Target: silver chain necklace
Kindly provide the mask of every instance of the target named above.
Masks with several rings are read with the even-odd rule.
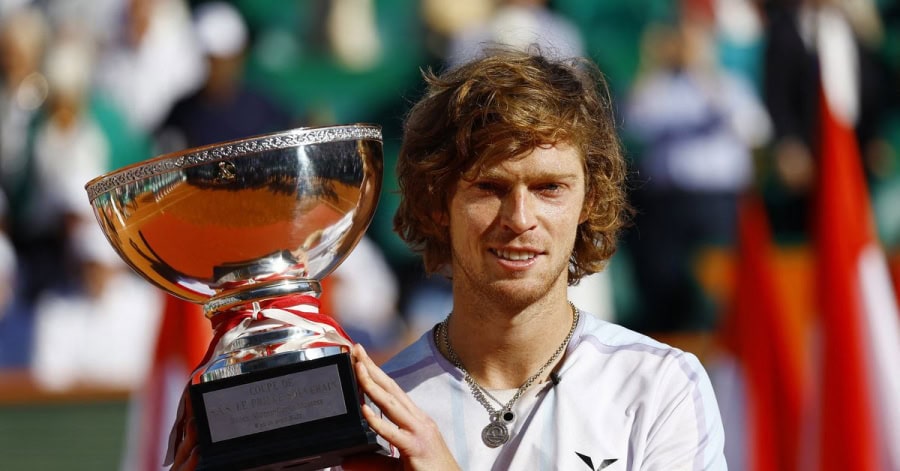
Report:
[[[486,446],[493,448],[503,445],[509,440],[509,431],[508,427],[515,419],[515,414],[512,410],[515,403],[522,395],[564,351],[575,331],[579,318],[579,313],[573,303],[569,302],[573,315],[573,321],[572,326],[565,338],[547,362],[541,366],[537,372],[528,378],[517,390],[513,397],[504,405],[490,394],[487,390],[477,383],[468,371],[464,367],[450,344],[448,330],[449,315],[438,326],[435,336],[439,338],[448,354],[450,361],[464,374],[464,378],[474,397],[489,413],[490,422],[482,431],[482,439]],[[496,411],[487,399],[486,395],[503,407]]]

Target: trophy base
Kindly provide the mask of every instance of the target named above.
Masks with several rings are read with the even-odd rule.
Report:
[[[297,471],[314,470],[339,465],[347,455],[370,452],[386,452],[386,448],[362,416],[360,397],[349,354],[340,354],[284,365],[190,386],[190,390],[201,456],[197,469],[202,471],[221,470],[284,470]]]

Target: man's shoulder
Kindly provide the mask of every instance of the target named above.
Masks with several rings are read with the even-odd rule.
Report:
[[[581,335],[582,339],[590,338],[592,342],[600,344],[611,349],[622,348],[636,348],[651,351],[667,352],[672,351],[681,352],[676,348],[656,340],[646,335],[617,324],[596,317],[592,315],[585,315]]]
[[[588,349],[604,356],[627,356],[648,366],[652,363],[657,364],[672,364],[689,371],[694,371],[702,368],[695,355],[620,325],[613,323],[588,315],[585,319],[578,341],[578,347]]]
[[[677,402],[681,398],[691,396],[695,404],[700,404],[702,410],[697,413],[706,421],[718,421],[718,407],[706,369],[694,354],[669,345],[621,326],[598,319],[586,318],[570,366],[569,376],[574,378],[574,384],[580,384],[585,389],[592,387],[603,389],[616,385],[622,391],[632,391],[633,396],[623,395],[622,399],[654,396]]]

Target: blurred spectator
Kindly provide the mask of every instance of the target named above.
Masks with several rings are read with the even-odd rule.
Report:
[[[5,232],[0,229],[0,369],[8,368],[25,369],[30,366],[33,331],[33,317],[29,307],[25,302],[20,292],[21,284],[17,258],[14,249]]]
[[[461,31],[472,28],[487,21],[493,13],[496,7],[495,2],[480,0],[422,0],[420,10],[421,21],[425,31],[425,42],[429,54],[435,58],[445,59],[447,55],[449,42],[452,37],[459,35]]]
[[[24,191],[22,183],[25,177],[26,156],[26,139],[31,122],[36,112],[44,103],[48,95],[48,82],[41,68],[44,52],[49,36],[49,28],[41,11],[32,7],[24,7],[5,14],[0,22],[0,63],[2,74],[0,92],[0,186],[14,199],[17,192]]]
[[[333,0],[326,19],[327,27],[327,35],[332,52],[338,61],[350,70],[368,70],[382,60],[383,46],[380,34],[377,28],[373,0]]]
[[[122,7],[130,0],[23,0],[41,9],[50,23],[56,25],[67,23],[78,23],[78,28],[87,30],[96,41],[102,42],[119,33],[124,17]]]
[[[203,60],[196,41],[192,33],[189,12],[183,0],[120,0],[119,4],[121,21],[117,23],[116,34],[101,44],[97,68],[96,87],[111,98],[118,108],[125,112],[128,123],[132,129],[149,134],[159,126],[175,102],[199,87],[203,79]]]
[[[79,30],[60,37],[48,54],[46,68],[51,94],[45,114],[36,126],[33,147],[36,187],[33,201],[31,227],[41,229],[48,228],[67,215],[81,215],[89,212],[84,190],[84,183],[107,171],[110,155],[107,137],[91,113],[89,102],[91,92],[90,83],[94,61],[94,45]]]
[[[35,295],[48,286],[67,282],[72,274],[68,270],[65,242],[68,229],[73,220],[89,215],[90,209],[83,187],[84,183],[107,170],[110,157],[109,140],[90,109],[90,84],[94,53],[93,44],[88,36],[78,29],[58,31],[57,37],[48,49],[44,67],[49,87],[49,96],[29,127],[26,137],[26,152],[23,172],[16,181],[17,189],[12,191],[10,221],[11,233],[26,271],[28,298],[33,299]]]
[[[765,40],[763,20],[757,0],[711,0],[714,9],[716,28],[716,38],[719,62],[726,68],[744,76],[748,80],[754,83],[759,83],[763,74],[762,67],[762,51]]]
[[[639,151],[634,164],[638,170],[632,196],[637,212],[633,226],[626,235],[626,246],[632,258],[640,301],[631,327],[644,332],[668,332],[692,330],[710,330],[714,325],[713,310],[697,286],[691,263],[698,250],[710,244],[731,245],[735,236],[738,195],[753,183],[754,171],[751,150],[766,143],[770,133],[769,117],[751,85],[738,75],[721,68],[717,62],[708,17],[687,10],[676,24],[660,25],[647,31],[646,68],[636,82],[627,104],[626,129],[638,141]]]
[[[450,66],[455,66],[475,58],[486,45],[499,44],[520,48],[537,46],[547,55],[564,58],[581,56],[585,53],[580,31],[571,21],[549,9],[546,0],[502,0],[497,8],[486,21],[460,30],[451,37],[447,53],[447,61]]]
[[[212,2],[199,5],[194,12],[194,32],[200,46],[206,57],[208,74],[201,88],[191,95],[177,102],[158,133],[158,144],[162,152],[167,152],[287,129],[293,124],[290,115],[261,93],[252,88],[244,82],[244,59],[249,37],[245,22],[240,13],[232,5],[222,2]]]
[[[35,381],[42,387],[53,390],[62,390],[82,386],[122,389],[132,389],[140,386],[149,369],[163,305],[163,294],[156,288],[138,277],[116,254],[94,221],[87,221],[76,226],[69,241],[71,250],[78,262],[80,285],[44,292],[37,301],[35,309],[35,339],[32,371]]]
[[[882,36],[882,27],[878,13],[871,1],[817,0],[774,0],[766,3],[765,99],[774,124],[773,167],[775,180],[769,189],[768,202],[775,232],[794,238],[804,238],[808,229],[808,205],[814,179],[820,84],[821,52],[840,55],[849,54],[842,59],[838,76],[842,78],[850,95],[845,95],[853,104],[851,113],[868,172],[872,172],[883,159],[884,146],[878,136],[879,124],[890,94],[886,88],[884,67],[875,53]],[[825,22],[832,26],[824,29]]]

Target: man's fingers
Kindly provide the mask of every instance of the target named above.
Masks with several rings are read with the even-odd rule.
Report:
[[[197,468],[199,461],[199,452],[196,446],[192,447],[187,461],[180,469],[180,471],[193,471]]]
[[[195,452],[196,442],[196,425],[192,416],[189,416],[185,422],[184,436],[177,449],[174,461],[173,469],[188,470],[193,470],[196,466],[197,457]],[[193,457],[194,466],[188,466]]]
[[[437,425],[425,412],[418,408],[398,384],[372,361],[361,346],[355,344],[352,350],[358,382],[362,391],[366,393],[373,404],[378,406],[381,413],[376,412],[370,404],[363,404],[362,413],[372,429],[399,450],[404,467],[411,469],[458,469]]]
[[[417,411],[419,410],[404,391],[399,386],[396,382],[375,364],[361,345],[358,344],[354,346],[355,358],[365,367],[365,371],[375,384],[395,399],[408,411]]]
[[[184,391],[182,401],[183,401],[184,413],[186,417],[193,417],[193,404],[189,393],[190,389],[187,386]]]
[[[379,435],[398,448],[402,449],[407,446],[408,434],[392,422],[383,418],[380,414],[375,412],[369,405],[363,405],[362,409],[363,415],[371,428]]]
[[[370,368],[363,362],[358,362],[356,366],[357,378],[363,390],[388,418],[400,427],[408,428],[414,425],[415,419],[408,406],[396,396],[391,394],[373,379]]]

